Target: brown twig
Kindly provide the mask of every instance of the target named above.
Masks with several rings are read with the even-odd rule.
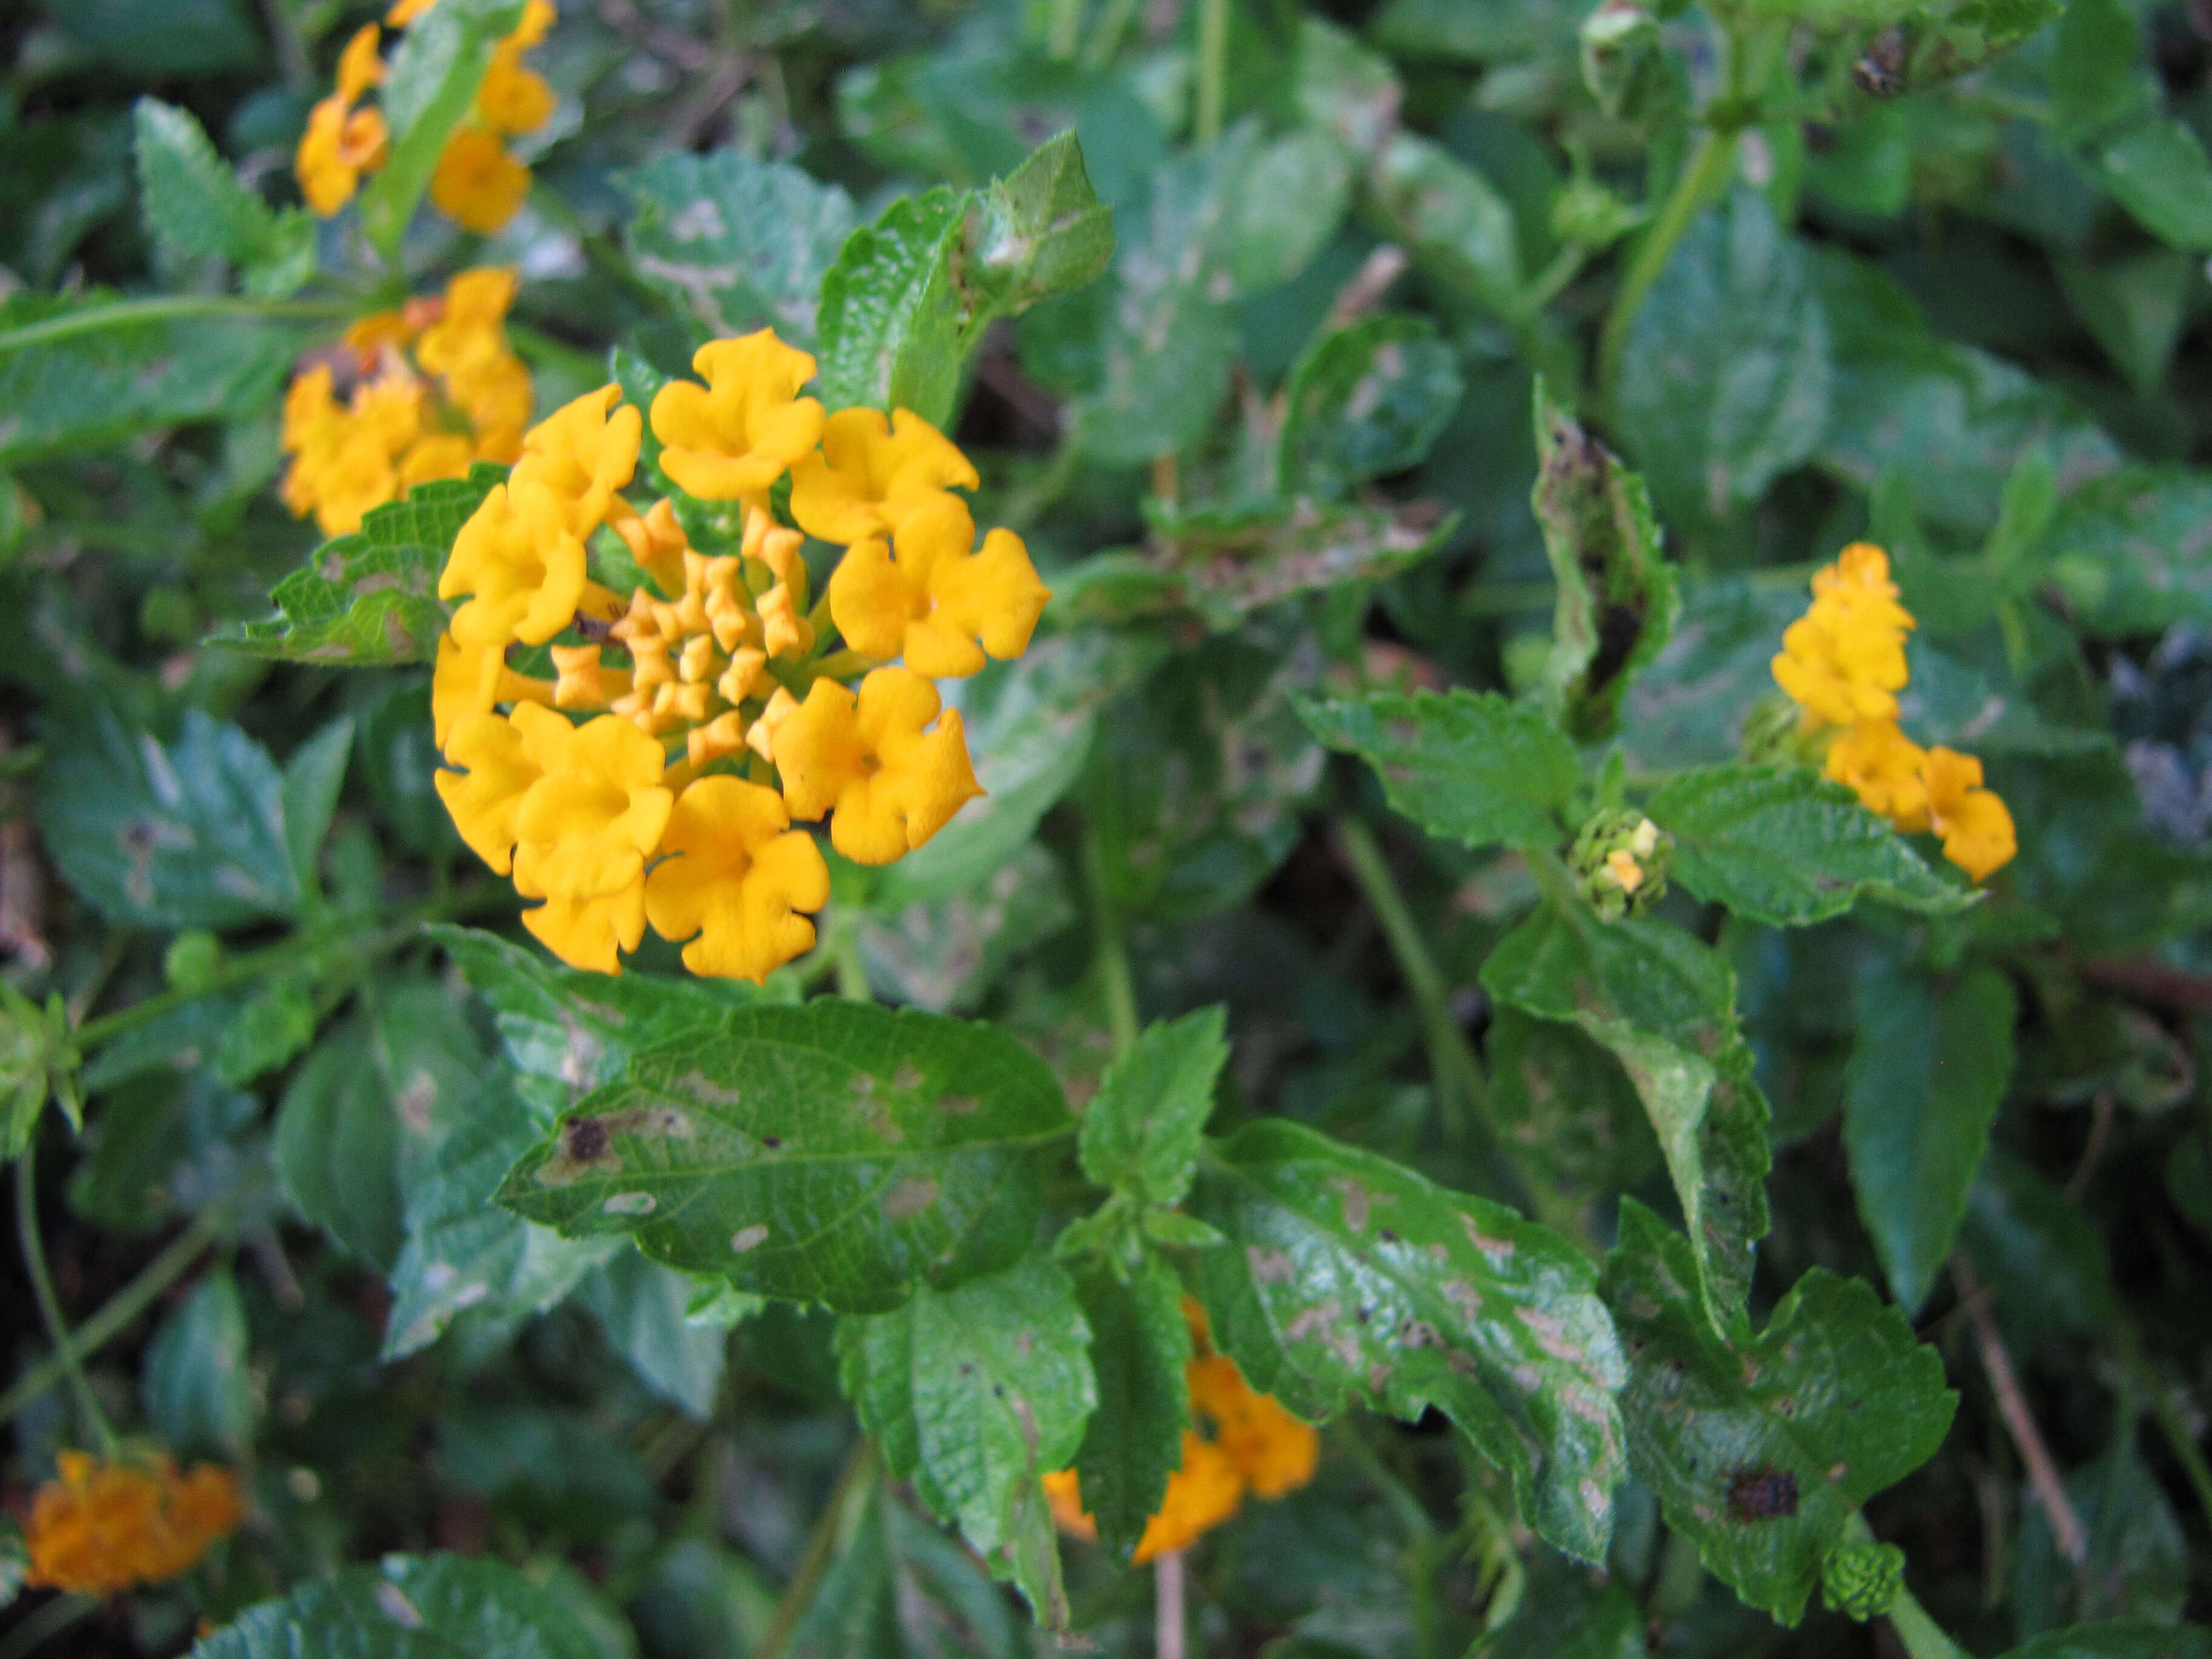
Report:
[[[2066,1492],[2063,1480],[2023,1395],[1984,1291],[1963,1253],[1954,1253],[1948,1264],[2002,1416],[2050,1524],[2059,1553],[2076,1568],[2086,1563],[2089,1549],[2086,1531]]]
[[[1409,264],[1407,254],[1395,244],[1384,243],[1376,247],[1336,295],[1324,325],[1328,330],[1343,327],[1372,310]]]
[[[1187,1649],[1186,1576],[1184,1553],[1180,1551],[1170,1551],[1155,1559],[1156,1600],[1155,1659],[1185,1659]]]
[[[2212,975],[2189,972],[2152,959],[2138,958],[2074,958],[2074,967],[2090,982],[2180,1012],[2212,1012]]]
[[[2078,1201],[2109,1142],[2117,1105],[2112,1090],[2100,1091],[2094,1101],[2091,1128],[2081,1156],[2063,1191],[2069,1205]]]

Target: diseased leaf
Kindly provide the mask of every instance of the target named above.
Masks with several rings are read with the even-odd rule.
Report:
[[[1814,1268],[1777,1304],[1763,1332],[1723,1340],[1701,1312],[1691,1246],[1632,1198],[1622,1200],[1619,1240],[1606,1265],[1604,1291],[1632,1361],[1623,1405],[1635,1474],[1656,1492],[1668,1525],[1696,1540],[1705,1565],[1747,1602],[1793,1626],[1820,1577],[1820,1564],[1859,1505],[1934,1455],[1956,1409],[1939,1355],[1918,1343],[1906,1318],[1862,1282]]]
[[[1182,1462],[1182,1435],[1189,1419],[1186,1368],[1191,1354],[1190,1330],[1181,1310],[1182,1288],[1173,1271],[1159,1256],[1150,1254],[1126,1281],[1097,1261],[1076,1270],[1075,1291],[1091,1335],[1091,1362],[1097,1401],[1074,1462],[1085,1509],[1096,1523],[1100,1544],[1117,1560],[1126,1559],[1160,1505],[1170,1477]]]
[[[344,1659],[480,1659],[495,1654],[519,1659],[605,1659],[587,1629],[552,1595],[510,1566],[492,1559],[440,1554],[427,1557],[387,1556],[376,1567],[350,1566],[303,1579],[283,1598],[263,1602],[194,1645],[191,1659],[294,1659],[305,1655],[344,1656]]]
[[[1357,1400],[1411,1420],[1432,1406],[1454,1420],[1492,1464],[1509,1474],[1522,1516],[1553,1545],[1585,1560],[1601,1559],[1612,1528],[1612,1494],[1626,1465],[1615,1395],[1626,1370],[1611,1322],[1595,1295],[1595,1268],[1568,1242],[1500,1205],[1444,1190],[1398,1164],[1279,1118],[1259,1119],[1210,1149],[1187,1207],[1228,1241],[1196,1255],[1196,1281],[1218,1346],[1234,1358],[1249,1382],[1310,1420],[1330,1418]]]
[[[502,1205],[573,1237],[631,1234],[648,1256],[687,1272],[726,1276],[740,1289],[860,1313],[896,1309],[921,1283],[951,1285],[1008,1264],[1030,1245],[1043,1165],[1075,1125],[1048,1070],[1018,1043],[988,1026],[850,1003],[819,1001],[798,1008],[756,1007],[731,1013],[717,1029],[633,1056],[622,1078],[582,1101],[553,1140],[518,1162],[498,1195]]]
[[[1224,1011],[1217,1006],[1146,1028],[1133,1048],[1115,1063],[1085,1111],[1079,1146],[1084,1172],[1095,1184],[1127,1194],[1142,1202],[1170,1206],[1182,1202],[1192,1178],[1204,1126],[1213,1108],[1215,1082],[1228,1058]]]
[[[1808,926],[1847,911],[1863,896],[1922,914],[1953,913],[1973,902],[1972,890],[1939,877],[1889,825],[1859,805],[1849,790],[1802,767],[1721,766],[1684,772],[1663,784],[1647,803],[1651,817],[1674,839],[1671,877],[1707,902],[1721,903],[1747,919],[1776,927]]]
[[[1879,953],[1861,972],[1854,1000],[1856,1035],[1846,1082],[1844,1135],[1858,1210],[1886,1268],[1892,1293],[1906,1311],[1917,1311],[1948,1255],[2012,1071],[2016,999],[2009,981],[1993,966],[1978,963],[1954,978],[1937,978]]]
[[[1048,139],[1006,178],[992,181],[972,211],[969,234],[973,256],[965,273],[984,310],[994,315],[1014,315],[1049,295],[1082,287],[1105,270],[1112,258],[1115,240],[1111,210],[1097,199],[1076,134],[1070,130]]]
[[[1193,611],[1217,633],[1237,629],[1252,613],[1298,594],[1383,579],[1419,564],[1449,543],[1459,522],[1432,501],[1417,501],[1393,507],[1361,503],[1324,503],[1303,496],[1291,502],[1271,502],[1260,513],[1183,517],[1157,527],[1149,550],[1142,555],[1102,555],[1073,572],[1066,601],[1076,613],[1117,622],[1159,612]]]
[[[1041,1476],[1073,1461],[1097,1397],[1088,1353],[1092,1337],[1066,1272],[1035,1256],[947,1291],[922,1287],[897,1310],[843,1322],[838,1334],[841,1379],[894,1476],[912,1481],[918,1495],[942,1518],[957,1525],[996,1577],[1012,1577],[1027,1596],[1040,1624],[1062,1629],[1069,1618]]]
[[[889,1000],[936,1012],[968,1013],[981,1003],[1013,961],[1060,933],[1077,919],[1060,862],[1034,838],[969,886],[872,915],[861,930],[861,943],[871,984]]]
[[[1663,1164],[1635,1087],[1617,1058],[1576,1025],[1530,1018],[1509,1004],[1493,1008],[1484,1046],[1489,1073],[1489,1110],[1500,1132],[1557,1187],[1571,1196],[1594,1201],[1605,1194],[1632,1189]]]
[[[1720,1332],[1741,1329],[1756,1244],[1767,1232],[1768,1108],[1734,1011],[1734,975],[1720,957],[1685,930],[1650,918],[1603,923],[1584,906],[1568,912],[1547,903],[1525,920],[1497,946],[1482,969],[1482,985],[1495,999],[1540,1018],[1577,1024],[1620,1060],[1633,1082],[1660,1143],[1688,1229],[1708,1316]]]
[[[1425,457],[1459,401],[1463,388],[1456,354],[1426,319],[1401,314],[1382,314],[1366,318],[1318,337],[1292,371],[1278,463],[1285,489],[1295,494],[1308,491],[1325,498],[1344,496],[1365,481],[1414,466]]]
[[[1362,186],[1362,215],[1407,250],[1424,273],[1449,290],[1490,313],[1509,313],[1517,303],[1522,278],[1516,232],[1511,208],[1486,177],[1430,139],[1401,130],[1374,160]]]
[[[1357,698],[1330,700],[1308,696],[1294,700],[1305,721],[1329,747],[1358,755],[1376,769],[1391,805],[1431,833],[1474,846],[1497,842],[1516,847],[1553,848],[1565,835],[1560,817],[1579,777],[1574,746],[1531,705],[1511,702],[1499,695],[1456,690],[1448,694],[1370,692]]]

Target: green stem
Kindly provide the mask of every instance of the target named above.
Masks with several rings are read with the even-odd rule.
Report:
[[[64,314],[0,331],[0,353],[81,334],[143,322],[209,316],[240,316],[331,320],[352,315],[356,307],[348,301],[276,301],[222,295],[173,295],[117,302]]]
[[[1577,243],[1563,244],[1542,271],[1525,287],[1514,301],[1513,313],[1517,319],[1528,318],[1541,311],[1581,270],[1588,258],[1588,250]]]
[[[565,343],[532,326],[508,320],[506,331],[518,355],[533,368],[548,368],[563,371],[583,381],[605,380],[610,373],[605,357]]]
[[[95,1614],[105,1603],[100,1598],[74,1594],[58,1595],[23,1619],[0,1642],[0,1659],[26,1659],[41,1646]]]
[[[1959,1649],[1908,1590],[1901,1586],[1887,1614],[1910,1659],[1966,1659]]]
[[[1586,904],[1570,871],[1557,854],[1538,848],[1526,853],[1524,860],[1540,893],[1550,902],[1571,913]]]
[[[874,1000],[863,951],[857,912],[848,911],[835,923],[834,951],[838,994],[849,1000],[869,1003]]]
[[[872,1486],[880,1466],[873,1443],[863,1436],[848,1455],[831,1493],[810,1535],[799,1563],[778,1603],[772,1623],[756,1655],[756,1659],[783,1659],[802,1619],[832,1559],[844,1515],[856,1494]]]
[[[1198,24],[1199,36],[1199,77],[1194,141],[1198,147],[1208,146],[1220,137],[1224,122],[1229,12],[1229,0],[1200,0]]]
[[[1052,0],[1050,21],[1047,44],[1048,55],[1054,60],[1064,62],[1075,58],[1080,40],[1084,0]]]
[[[26,1370],[0,1397],[0,1425],[10,1421],[65,1375],[124,1330],[167,1288],[187,1272],[222,1232],[221,1220],[215,1211],[202,1211],[172,1243],[134,1279],[70,1334],[68,1347],[56,1350]]]
[[[1089,71],[1101,71],[1110,65],[1118,53],[1122,39],[1138,8],[1139,0],[1108,0],[1081,58],[1081,66]]]
[[[1710,198],[1726,184],[1735,161],[1737,134],[1732,131],[1724,135],[1709,128],[1701,132],[1691,158],[1681,171],[1657,219],[1636,246],[1601,334],[1598,385],[1608,397],[1616,383],[1630,329],[1637,313],[1680,240]]]
[[[64,1320],[48,1266],[38,1222],[35,1168],[37,1139],[33,1134],[17,1161],[15,1171],[16,1220],[24,1264],[41,1316],[83,1416],[104,1456],[113,1458],[117,1436],[89,1386]]]
[[[1085,831],[1084,844],[1085,875],[1091,902],[1094,938],[1094,965],[1100,984],[1115,1056],[1127,1055],[1135,1047],[1139,1029],[1133,977],[1118,915],[1110,894],[1103,847],[1095,829]]]

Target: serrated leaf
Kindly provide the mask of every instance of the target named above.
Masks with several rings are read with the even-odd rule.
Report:
[[[1602,1559],[1612,1524],[1612,1494],[1626,1467],[1615,1395],[1626,1371],[1611,1322],[1595,1294],[1595,1267],[1570,1243],[1504,1206],[1441,1188],[1401,1165],[1283,1119],[1261,1119],[1209,1150],[1187,1207],[1228,1239],[1196,1257],[1195,1277],[1218,1346],[1234,1358],[1249,1382],[1308,1419],[1327,1419],[1357,1400],[1412,1420],[1432,1406],[1454,1420],[1492,1464],[1510,1474],[1522,1517],[1552,1544],[1585,1560]]]
[[[1956,1407],[1938,1354],[1918,1343],[1906,1318],[1862,1282],[1814,1268],[1777,1305],[1763,1332],[1723,1341],[1701,1312],[1690,1245],[1633,1199],[1623,1199],[1619,1242],[1607,1262],[1604,1291],[1633,1363],[1623,1403],[1636,1475],[1657,1493],[1668,1525],[1696,1540],[1705,1565],[1747,1602],[1794,1626],[1819,1577],[1820,1564],[1859,1505],[1923,1463],[1941,1444]]]
[[[1621,1060],[1644,1104],[1688,1225],[1708,1316],[1720,1331],[1741,1328],[1756,1244],[1767,1231],[1768,1108],[1734,1011],[1734,975],[1722,958],[1686,931],[1651,919],[1602,923],[1587,908],[1546,905],[1522,922],[1497,946],[1482,969],[1481,984],[1495,999],[1543,1018],[1576,1024]]]
[[[1386,313],[1365,318],[1323,335],[1310,346],[1291,373],[1278,462],[1285,489],[1329,498],[1346,495],[1361,483],[1414,466],[1423,459],[1459,402],[1463,388],[1456,354],[1425,318]]]
[[[1013,1040],[986,1025],[836,1000],[740,1010],[712,1031],[634,1056],[623,1077],[581,1102],[556,1140],[523,1156],[498,1194],[501,1203],[574,1237],[628,1233],[650,1257],[688,1272],[726,1276],[741,1289],[863,1313],[895,1309],[921,1284],[952,1285],[1006,1265],[1030,1244],[1042,1170],[1074,1124],[1049,1070]]]
[[[820,183],[793,166],[758,160],[734,147],[700,155],[659,155],[617,179],[635,210],[623,235],[636,272],[681,305],[709,336],[726,338],[771,325],[787,341],[806,347],[815,340],[817,301],[822,281],[854,227],[854,210],[850,196],[837,185]]]
[[[140,1389],[149,1422],[166,1448],[180,1457],[210,1456],[234,1462],[243,1456],[253,1440],[256,1387],[249,1372],[249,1340],[245,1304],[229,1271],[219,1267],[208,1273],[163,1319],[148,1348]]]
[[[1534,401],[1539,474],[1530,497],[1558,588],[1552,649],[1543,673],[1543,687],[1571,734],[1589,741],[1612,734],[1624,695],[1672,638],[1681,603],[1673,569],[1663,558],[1661,535],[1643,479],[1626,467],[1549,396],[1540,380]]]
[[[1391,805],[1430,832],[1473,847],[1500,842],[1513,847],[1552,848],[1565,838],[1560,814],[1580,775],[1574,746],[1534,707],[1490,693],[1455,690],[1448,694],[1372,692],[1348,700],[1298,696],[1295,706],[1310,727],[1328,746],[1358,755],[1375,768]]]
[[[240,421],[272,406],[302,337],[297,327],[260,319],[204,318],[173,320],[150,319],[87,328],[63,337],[0,347],[0,468],[124,442],[163,427],[198,421]],[[0,331],[99,311],[118,303],[111,294],[60,296],[19,293],[0,302]]]
[[[729,1322],[695,1319],[691,1311],[699,1281],[628,1251],[619,1253],[580,1283],[576,1299],[599,1319],[611,1345],[656,1395],[681,1407],[692,1418],[703,1423],[712,1418],[726,1362]]]
[[[265,258],[276,248],[280,235],[277,216],[258,195],[243,185],[220,156],[197,118],[188,112],[150,97],[141,97],[133,106],[134,148],[143,222],[163,257],[180,267],[210,258],[245,266]]]
[[[370,1034],[356,1023],[333,1030],[309,1057],[283,1093],[276,1117],[271,1156],[285,1195],[302,1218],[325,1231],[346,1252],[387,1273],[397,1261],[404,1237],[403,1196],[398,1176],[399,1122],[372,1057]]]
[[[1189,1419],[1186,1368],[1191,1355],[1190,1331],[1181,1309],[1182,1288],[1171,1267],[1150,1252],[1127,1280],[1095,1261],[1075,1270],[1074,1289],[1091,1334],[1091,1359],[1098,1399],[1074,1461],[1085,1510],[1093,1518],[1102,1546],[1117,1559],[1126,1559],[1160,1505],[1169,1479],[1182,1465],[1182,1435]]]
[[[386,1556],[376,1567],[350,1566],[302,1580],[281,1599],[263,1602],[194,1645],[191,1659],[292,1659],[303,1655],[344,1655],[346,1659],[480,1659],[495,1654],[520,1659],[602,1659],[601,1650],[587,1629],[552,1595],[510,1566],[491,1559],[441,1554],[428,1557]]]
[[[1846,912],[1863,896],[1921,914],[1954,913],[1974,902],[1972,890],[1942,878],[1886,823],[1860,805],[1850,792],[1803,767],[1722,766],[1686,771],[1667,781],[1647,802],[1651,818],[1674,838],[1671,877],[1707,902],[1722,903],[1741,916],[1773,927],[1808,926]]]
[[[435,597],[438,579],[456,535],[506,470],[478,462],[466,479],[435,481],[414,487],[404,500],[373,508],[365,515],[360,530],[325,542],[301,568],[281,579],[270,593],[279,615],[216,631],[214,641],[262,657],[359,667],[430,661],[447,622],[447,608]]]
[[[292,914],[303,898],[287,847],[282,777],[268,754],[243,731],[188,708],[176,742],[164,745],[151,732],[131,731],[113,709],[92,700],[54,711],[47,757],[39,774],[39,819],[43,843],[76,891],[106,915],[132,926],[226,928]]]
[[[878,1443],[892,1474],[908,1480],[939,1516],[957,1524],[996,1577],[1012,1577],[1028,1598],[1040,1624],[1063,1629],[1068,1617],[1042,1476],[1073,1461],[1097,1397],[1088,1353],[1092,1337],[1066,1272],[1035,1256],[946,1291],[923,1287],[897,1310],[843,1322],[838,1334],[841,1379],[869,1435]]]
[[[2016,999],[2009,981],[1995,967],[1978,963],[1959,975],[1939,978],[1878,954],[1860,975],[1854,1000],[1855,1036],[1846,1080],[1844,1135],[1858,1210],[1886,1268],[1892,1292],[1907,1311],[1917,1311],[1948,1255],[2012,1071]]]
[[[1228,1058],[1224,1010],[1217,1006],[1146,1027],[1130,1052],[1115,1061],[1085,1112],[1079,1145],[1083,1170],[1093,1183],[1127,1194],[1143,1203],[1173,1206],[1188,1190],[1206,1121],[1213,1108],[1215,1083]]]
[[[1764,197],[1746,188],[1692,225],[1636,313],[1624,353],[1615,398],[1620,426],[1637,439],[1633,449],[1656,500],[1669,517],[1695,521],[1723,520],[1761,495],[1773,478],[1811,455],[1826,430],[1832,369],[1827,326],[1803,249],[1778,226]]]
[[[1424,274],[1440,285],[1492,313],[1508,313],[1517,304],[1522,277],[1513,210],[1488,179],[1434,141],[1400,130],[1370,166],[1362,196],[1363,213],[1393,240],[1403,245]]]
[[[498,43],[517,28],[523,16],[523,0],[446,0],[408,26],[392,55],[379,101],[390,132],[390,149],[383,166],[361,193],[360,210],[363,228],[388,262],[395,262],[415,208],[429,183],[449,137],[473,105]]]

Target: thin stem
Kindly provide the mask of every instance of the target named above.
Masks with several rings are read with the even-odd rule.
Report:
[[[1194,141],[1198,147],[1208,146],[1219,137],[1223,126],[1225,97],[1226,58],[1230,17],[1228,0],[1200,0],[1198,22],[1199,38],[1199,77]]]
[[[1048,54],[1054,60],[1066,62],[1075,58],[1080,42],[1084,6],[1083,0],[1052,0],[1047,47]]]
[[[1900,1586],[1887,1614],[1910,1659],[1965,1659],[1964,1656],[1907,1589]]]
[[[1187,1651],[1186,1558],[1182,1551],[1170,1551],[1154,1559],[1156,1588],[1155,1659],[1184,1659]]]
[[[810,1535],[800,1560],[777,1606],[772,1623],[756,1655],[756,1659],[783,1659],[802,1619],[832,1559],[843,1516],[855,1493],[872,1485],[880,1464],[873,1443],[863,1436],[848,1455],[831,1493]]]
[[[1139,0],[1108,0],[1081,56],[1081,67],[1094,72],[1109,68],[1118,53],[1122,39],[1137,10]]]
[[[511,321],[507,324],[507,335],[519,355],[533,367],[551,368],[565,371],[583,380],[604,380],[609,374],[605,356],[567,343],[532,326]]]
[[[0,1659],[25,1659],[46,1644],[70,1630],[97,1613],[104,1603],[99,1597],[71,1594],[57,1595],[15,1626],[0,1643]]]
[[[1528,318],[1541,311],[1578,274],[1588,259],[1588,250],[1579,244],[1567,243],[1560,247],[1541,272],[1515,297],[1514,308],[1516,317]]]
[[[50,1273],[38,1221],[35,1169],[36,1134],[27,1142],[15,1166],[16,1218],[23,1261],[42,1319],[56,1351],[63,1358],[64,1370],[86,1422],[95,1437],[104,1456],[113,1457],[117,1437],[89,1385],[72,1342]]]
[[[836,974],[838,995],[847,1000],[869,1004],[874,1000],[856,917],[848,916],[837,928],[835,947]]]
[[[1657,219],[1637,244],[1601,333],[1598,384],[1608,396],[1617,380],[1629,331],[1637,313],[1681,239],[1709,198],[1727,182],[1735,158],[1737,134],[1706,129],[1700,133],[1695,149],[1679,177]]]
[[[350,301],[262,300],[240,296],[187,295],[119,301],[60,315],[0,331],[0,352],[135,323],[207,316],[229,316],[329,319],[350,316],[356,308]]]
[[[1136,1045],[1139,1026],[1132,974],[1118,915],[1109,890],[1102,843],[1095,829],[1087,830],[1084,842],[1085,873],[1092,909],[1094,965],[1099,981],[1115,1055],[1127,1055]]]
[[[127,1327],[166,1290],[189,1270],[221,1233],[221,1218],[213,1211],[202,1211],[174,1241],[134,1279],[70,1334],[67,1350],[58,1349],[31,1366],[0,1398],[0,1424],[7,1423],[41,1395],[75,1365],[97,1352]]]
[[[2057,1547],[2065,1559],[2078,1569],[2088,1559],[2088,1538],[2019,1383],[1986,1296],[1963,1252],[1954,1254],[1948,1264],[2002,1419],[2029,1476],[2031,1486],[2049,1522]]]

